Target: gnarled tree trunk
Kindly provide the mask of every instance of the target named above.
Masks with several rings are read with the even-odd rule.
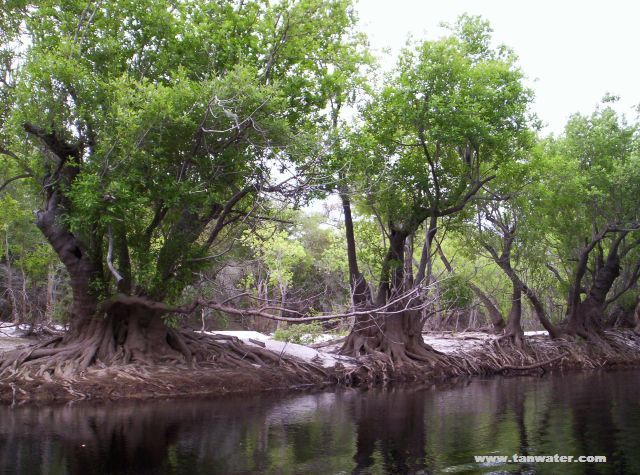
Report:
[[[73,300],[70,318],[70,330],[64,335],[26,349],[20,349],[3,354],[0,360],[0,374],[18,375],[34,370],[39,374],[47,372],[68,378],[85,370],[92,365],[155,364],[170,361],[188,363],[215,360],[224,360],[238,366],[263,363],[270,360],[275,364],[279,364],[278,356],[261,349],[243,346],[239,340],[231,338],[214,338],[169,328],[161,317],[176,310],[142,296],[122,294],[109,298],[109,288],[103,267],[103,234],[95,227],[82,237],[73,233],[63,215],[73,206],[66,193],[79,173],[83,154],[80,146],[67,143],[53,132],[49,133],[31,124],[25,124],[25,130],[40,139],[47,150],[46,157],[53,157],[47,165],[51,171],[44,179],[45,201],[43,209],[38,212],[36,223],[69,273]],[[115,228],[117,249],[123,274],[118,281],[118,290],[128,291],[130,284],[129,263],[123,231]],[[113,274],[111,259],[112,243],[110,230],[108,264]],[[179,222],[178,232],[187,233],[191,228]],[[165,267],[170,268],[171,264],[166,256],[161,255]],[[189,226],[196,228],[205,226],[199,221]],[[159,300],[163,296],[160,291],[155,297]]]
[[[597,268],[593,282],[584,300],[580,301],[579,297],[580,293],[578,289],[582,286],[582,277],[586,270],[588,255],[584,250],[578,265],[577,277],[572,285],[571,302],[568,311],[566,328],[568,333],[591,339],[602,330],[605,323],[605,317],[604,312],[607,295],[620,274],[620,261],[618,253],[619,246],[625,234],[621,232],[611,245],[606,261],[600,262]]]
[[[421,298],[417,289],[406,288],[405,267],[405,242],[410,233],[404,231],[391,229],[389,249],[382,266],[380,286],[376,300],[377,312],[369,314],[356,323],[340,352],[354,356],[370,355],[381,358],[383,362],[395,365],[422,363],[433,363],[438,360],[440,354],[424,342],[422,335],[423,320],[420,311],[416,308],[421,306]]]
[[[524,334],[521,323],[522,309],[522,286],[517,282],[513,282],[512,302],[507,324],[504,331],[504,338],[511,338],[514,344],[519,347],[522,347],[524,342]]]

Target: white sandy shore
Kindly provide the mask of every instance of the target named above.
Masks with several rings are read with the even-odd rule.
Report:
[[[311,362],[322,365],[324,367],[332,367],[339,362],[346,366],[354,364],[355,359],[331,353],[329,347],[324,351],[311,348],[307,346],[289,342],[285,342],[274,340],[271,336],[252,331],[217,331],[215,332],[204,332],[212,335],[216,334],[234,336],[246,343],[250,345],[259,346],[250,340],[256,340],[264,343],[266,349],[278,354],[293,357],[307,362]],[[327,340],[326,335],[321,335],[317,340],[318,342]],[[329,335],[330,339],[335,337]]]
[[[253,331],[218,331],[206,333],[234,336],[248,344],[255,345],[250,339],[265,343],[265,348],[276,353],[291,356],[305,361],[318,363],[325,367],[333,367],[338,361],[346,366],[355,365],[355,359],[335,354],[338,345],[328,346],[318,350],[302,345],[273,340],[271,336]],[[493,335],[480,332],[464,332],[460,333],[442,332],[431,332],[423,334],[425,342],[430,345],[436,350],[447,354],[472,349],[496,337]],[[324,334],[316,338],[315,343],[327,341],[336,337],[332,335]],[[528,337],[543,336],[548,334],[544,331],[531,331],[524,334]]]

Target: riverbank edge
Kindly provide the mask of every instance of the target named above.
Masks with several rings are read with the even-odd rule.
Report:
[[[320,390],[337,386],[360,387],[382,386],[395,383],[435,384],[462,377],[527,374],[542,374],[549,371],[572,371],[628,367],[640,367],[640,337],[628,330],[606,332],[604,345],[597,345],[581,340],[551,340],[547,337],[527,337],[522,348],[496,338],[484,342],[470,349],[446,354],[434,365],[396,367],[366,358],[356,360],[355,366],[344,366],[340,364],[311,376],[282,371],[278,366],[256,367],[252,370],[214,367],[158,366],[154,368],[133,366],[93,369],[74,379],[53,378],[47,375],[25,379],[6,378],[0,382],[0,404],[35,403],[48,403],[83,400],[102,402],[129,400],[214,397],[233,395],[248,395],[266,392],[293,392],[307,390]]]

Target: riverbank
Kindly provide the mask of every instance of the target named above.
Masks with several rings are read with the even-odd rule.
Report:
[[[228,363],[213,361],[196,365],[178,364],[150,366],[130,365],[115,367],[91,367],[78,376],[52,376],[47,372],[29,374],[26,378],[6,377],[0,380],[0,403],[16,403],[25,401],[46,402],[70,400],[104,400],[210,396],[280,390],[288,391],[334,385],[359,386],[413,381],[418,382],[434,382],[462,376],[505,374],[536,374],[551,370],[586,369],[640,365],[640,338],[631,331],[606,331],[604,346],[582,341],[552,340],[543,332],[527,332],[523,347],[518,347],[494,335],[478,332],[433,332],[424,334],[424,340],[441,356],[436,364],[420,366],[394,366],[368,357],[352,358],[336,354],[342,341],[336,340],[309,346],[277,341],[256,332],[222,332],[218,335],[251,347],[260,347],[274,355],[273,364],[253,364],[240,367]],[[2,337],[1,353],[30,341],[15,335]]]

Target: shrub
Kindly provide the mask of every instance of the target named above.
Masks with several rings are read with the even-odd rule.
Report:
[[[306,345],[313,343],[316,338],[324,332],[324,330],[320,322],[312,322],[307,324],[299,323],[301,324],[292,324],[286,328],[276,330],[274,334],[274,339],[280,341]]]

